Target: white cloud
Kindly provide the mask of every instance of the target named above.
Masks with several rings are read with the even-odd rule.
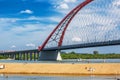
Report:
[[[14,33],[15,34],[23,34],[24,32],[24,34],[38,32],[38,31],[41,32],[42,31],[43,32],[47,30],[48,30],[48,27],[50,31],[54,26],[55,28],[55,25],[47,25],[41,24],[35,23],[37,24],[26,24],[22,26],[14,26],[13,29],[12,27],[10,31]]]
[[[36,20],[36,22],[39,21],[37,22],[41,21],[46,20],[53,22],[57,22],[57,23],[61,21],[59,20],[63,19],[59,16],[55,16],[47,17],[41,17],[31,16],[27,18],[0,18],[0,23],[5,23],[0,25],[4,25],[15,23],[17,23],[17,21],[28,21],[29,22],[31,20]],[[40,24],[40,23],[39,22],[39,24]],[[1,27],[2,27],[3,26],[1,26]]]
[[[28,47],[35,47],[35,44],[31,43],[25,45]]]
[[[115,6],[120,7],[120,0],[116,0],[113,2],[113,6]]]
[[[77,1],[78,0],[64,0],[64,2],[73,3]]]
[[[47,20],[53,22],[60,22],[61,18],[62,17],[57,16],[45,17],[41,18],[41,17],[32,16],[26,19],[27,20],[36,20],[40,21]]]
[[[112,4],[112,6],[110,10],[109,9],[110,14],[115,14],[112,16],[114,16],[118,15],[116,16],[120,17],[118,13],[120,13],[120,0],[114,0]]]
[[[74,42],[80,42],[82,40],[78,37],[73,37],[72,40]]]
[[[27,9],[25,10],[20,11],[21,14],[25,13],[26,14],[32,14],[34,12],[28,9]]]
[[[16,46],[14,45],[12,45],[11,48],[16,48]]]
[[[17,22],[15,21],[19,19],[15,18],[0,18],[0,22],[8,22],[10,23]]]
[[[69,9],[69,8],[68,4],[64,3],[62,3],[58,6],[56,7],[59,9]]]
[[[70,9],[74,6],[72,5],[76,6],[75,5],[77,1],[78,0],[58,0],[53,2],[54,6],[58,12],[63,13],[63,14],[69,12],[69,10],[72,10]],[[67,11],[66,12],[66,10],[67,10]]]
[[[31,43],[32,42],[36,44],[36,47],[42,44],[45,39],[46,39],[49,34],[53,29],[56,25],[57,24],[50,24],[50,25],[42,23],[38,22],[40,23],[31,23],[31,20],[35,20],[40,21],[45,20],[49,21],[48,20],[52,22],[56,22],[58,23],[60,19],[59,17],[47,17],[43,18],[37,17],[33,16],[35,17],[21,18],[0,18],[0,32],[3,34],[1,35],[0,36],[1,40],[2,39],[0,42],[1,46],[2,44],[5,49],[10,49],[12,48],[7,45],[11,45],[16,44],[17,48],[14,49],[19,50],[17,49],[21,47],[21,48],[26,49],[33,48],[31,47],[25,47],[26,42],[27,43]],[[24,23],[22,24],[18,22],[22,22],[24,21],[28,21],[28,23]],[[0,49],[3,49],[2,46]],[[29,22],[30,19],[30,24]]]

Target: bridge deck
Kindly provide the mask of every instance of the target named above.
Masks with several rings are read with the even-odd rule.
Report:
[[[59,47],[56,47],[46,48],[41,51],[51,51],[60,50],[73,49],[81,48],[94,47],[106,46],[115,45],[120,45],[120,40],[114,40],[112,41],[98,42],[89,43],[81,44],[68,45]],[[1,54],[6,54],[15,53],[19,53],[32,52],[39,52],[38,49],[32,49],[34,50],[30,50],[16,51],[8,52],[0,53]]]
[[[81,48],[94,47],[106,46],[115,45],[120,45],[120,40],[116,40],[112,41],[98,42],[89,43],[79,44],[69,45],[58,47],[54,47],[42,49],[45,51],[60,50],[72,49]]]

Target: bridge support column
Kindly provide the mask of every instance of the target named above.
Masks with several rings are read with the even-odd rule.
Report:
[[[15,60],[17,60],[17,54],[15,52]]]
[[[17,53],[16,56],[16,60],[19,60],[19,53]]]
[[[53,61],[62,60],[60,53],[60,51],[41,51],[40,53],[39,60],[41,60],[45,61],[49,60]]]
[[[37,52],[37,61],[39,61],[39,52]]]
[[[34,51],[34,61],[36,61],[36,53]]]
[[[23,53],[23,60],[25,60],[25,53]]]
[[[26,59],[28,62],[28,51],[26,54]]]
[[[32,52],[30,52],[30,61],[32,61]]]
[[[19,60],[22,60],[22,53],[18,53],[21,54],[19,56]]]

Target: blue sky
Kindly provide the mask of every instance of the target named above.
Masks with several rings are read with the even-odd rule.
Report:
[[[85,0],[0,0],[0,33],[1,31],[0,38],[0,50],[14,50],[33,49],[38,47],[38,46],[42,44],[49,34],[56,26],[65,15],[72,9],[81,2]],[[119,11],[120,5],[120,0],[97,0],[92,3],[88,5],[89,6],[85,8],[87,9],[91,8],[94,9],[94,7],[99,6],[96,8],[101,9],[103,9],[103,7],[107,7],[103,4],[110,4],[117,7],[116,13],[120,12]],[[119,48],[120,48],[119,46],[115,46],[113,47],[106,47],[98,48],[84,49],[76,50],[74,51],[85,52],[91,52],[95,50],[97,50],[101,52],[105,52],[105,53],[109,52],[113,53],[114,52],[120,52]],[[99,11],[95,14],[101,14],[105,15],[105,13],[100,13]],[[93,13],[93,10],[92,12],[90,11],[89,15]],[[88,13],[84,13],[86,15],[88,15]],[[96,3],[99,3],[99,5],[97,4],[96,6]],[[82,11],[84,12],[84,10]],[[111,49],[112,48],[112,51]]]

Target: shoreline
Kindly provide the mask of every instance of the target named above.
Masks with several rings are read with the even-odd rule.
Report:
[[[0,74],[38,74],[53,75],[120,75],[120,63],[94,63],[84,64],[80,64],[74,63],[76,64],[66,63],[67,64],[57,63],[58,64],[54,63],[0,63],[0,67],[2,64],[4,67],[5,68],[0,68]]]

